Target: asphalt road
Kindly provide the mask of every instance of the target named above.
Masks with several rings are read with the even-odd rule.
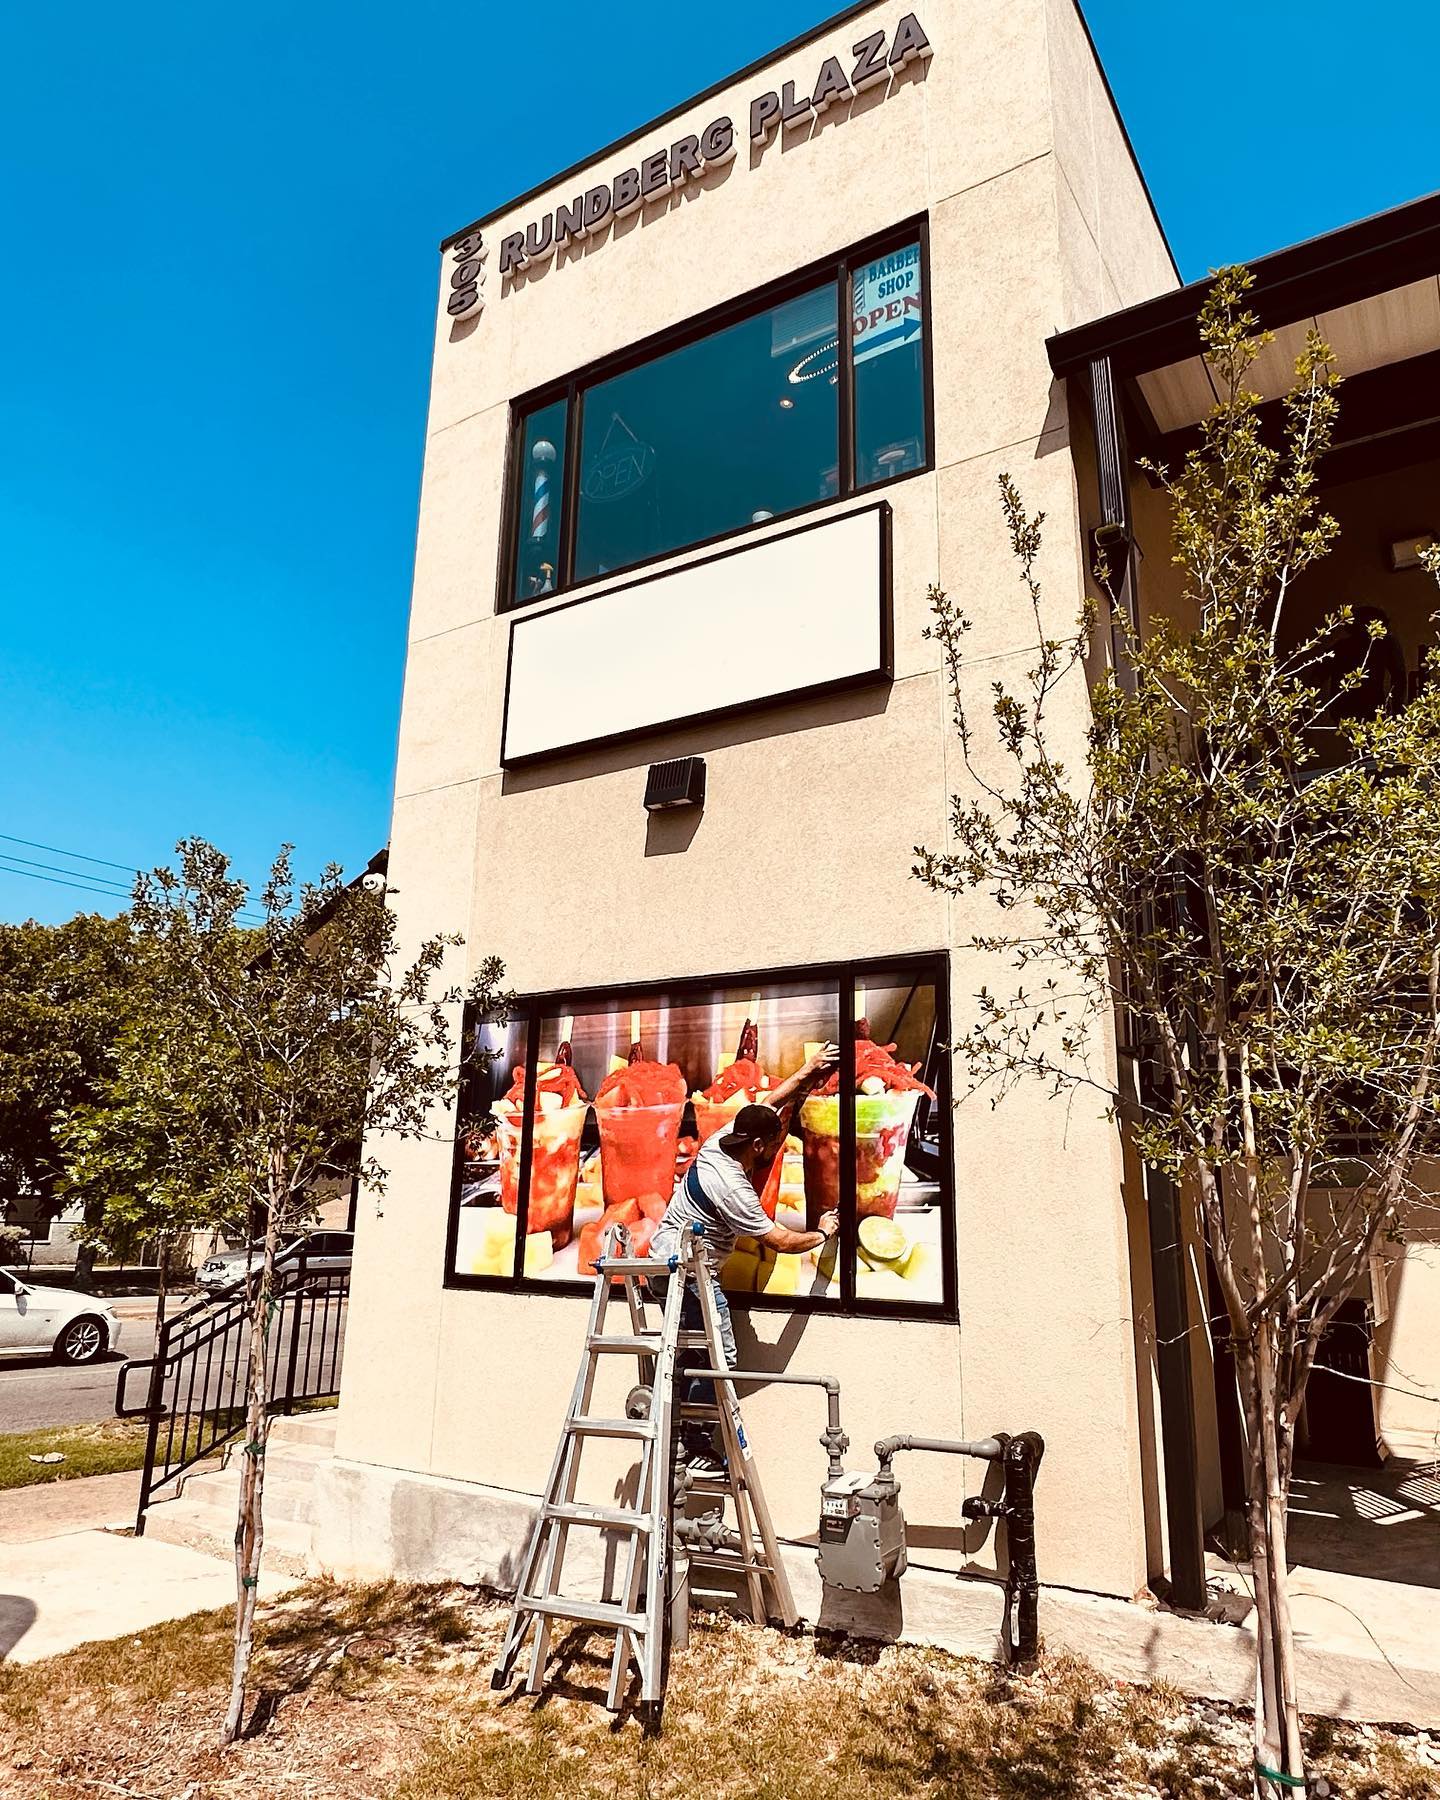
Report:
[[[56,1425],[85,1423],[113,1418],[116,1380],[120,1362],[126,1357],[147,1356],[154,1342],[154,1300],[123,1299],[115,1303],[123,1323],[116,1353],[92,1364],[75,1367],[58,1364],[46,1358],[7,1358],[0,1362],[0,1432],[17,1432]]]
[[[153,1349],[155,1300],[143,1298],[121,1298],[114,1303],[122,1324],[116,1352],[92,1364],[75,1367],[40,1358],[6,1358],[0,1361],[0,1434],[113,1419],[117,1377],[124,1359],[148,1357]],[[316,1321],[298,1330],[297,1394],[306,1392],[305,1382],[333,1379],[347,1308],[342,1300],[337,1311],[328,1313],[323,1322],[312,1312],[302,1317]],[[249,1336],[242,1328],[204,1356],[200,1389],[190,1388],[186,1395],[198,1405],[228,1405],[243,1389],[243,1373]],[[279,1319],[274,1340],[271,1376],[277,1392],[287,1346],[287,1312]],[[144,1402],[144,1375],[137,1374],[130,1382],[127,1398],[131,1406]],[[174,1296],[171,1313],[191,1304],[195,1295]],[[183,1404],[178,1392],[170,1403]],[[174,1378],[183,1383],[189,1379],[181,1373]]]

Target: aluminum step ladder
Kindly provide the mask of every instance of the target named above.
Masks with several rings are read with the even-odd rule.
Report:
[[[689,1573],[691,1565],[734,1569],[747,1586],[752,1615],[761,1621],[769,1611],[787,1626],[797,1622],[795,1609],[731,1383],[715,1383],[715,1404],[677,1406],[674,1387],[680,1350],[700,1354],[708,1370],[724,1370],[724,1357],[708,1278],[697,1280],[704,1330],[682,1333],[680,1315],[685,1282],[699,1268],[701,1230],[697,1227],[668,1265],[670,1277],[657,1329],[647,1318],[648,1278],[666,1270],[652,1259],[631,1256],[623,1226],[608,1232],[599,1259],[577,1378],[546,1488],[524,1556],[512,1614],[492,1678],[493,1689],[509,1686],[522,1651],[531,1640],[525,1691],[540,1692],[555,1619],[606,1628],[615,1634],[606,1706],[618,1712],[632,1661],[640,1678],[640,1715],[647,1732],[659,1729],[671,1633],[683,1644],[688,1631]],[[574,1529],[595,1528],[620,1536],[623,1568],[619,1598],[581,1599],[565,1595],[563,1577],[569,1535]],[[576,1501],[582,1450],[591,1439],[633,1441],[639,1449],[633,1504],[602,1507]],[[680,1416],[716,1419],[727,1462],[725,1477],[698,1482],[675,1458],[675,1423]],[[636,1355],[638,1378],[618,1419],[591,1412],[600,1359],[612,1355]],[[680,1523],[686,1545],[676,1574],[675,1525],[690,1493],[731,1499],[738,1523],[732,1533],[716,1520]],[[607,1324],[608,1309],[622,1295],[625,1303],[623,1330]]]

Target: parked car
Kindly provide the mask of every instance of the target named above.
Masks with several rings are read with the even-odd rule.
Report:
[[[353,1240],[351,1231],[321,1231],[305,1234],[284,1246],[277,1254],[277,1269],[293,1267],[304,1254],[307,1269],[315,1271],[347,1270],[351,1267]],[[249,1247],[217,1253],[203,1263],[196,1276],[200,1288],[213,1296],[243,1283],[248,1272],[258,1267],[263,1255],[263,1240],[258,1240]]]
[[[11,1272],[0,1270],[0,1356],[50,1354],[69,1364],[86,1364],[115,1349],[122,1324],[108,1301],[91,1294],[29,1283]]]

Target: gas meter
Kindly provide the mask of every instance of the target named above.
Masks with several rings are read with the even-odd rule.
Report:
[[[822,1487],[818,1564],[822,1580],[828,1585],[856,1592],[873,1593],[904,1572],[907,1562],[903,1516],[899,1504],[899,1483],[864,1471],[842,1473],[827,1480]]]

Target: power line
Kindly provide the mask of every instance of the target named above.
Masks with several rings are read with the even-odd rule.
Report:
[[[22,864],[29,868],[48,871],[54,875],[69,876],[77,876],[83,881],[104,886],[128,896],[132,890],[124,885],[101,877],[90,877],[87,872],[71,870],[65,867],[18,857],[12,853],[0,852],[0,856],[11,864]],[[22,872],[12,868],[11,872]]]
[[[99,885],[100,877],[92,881],[85,879],[80,871],[71,872],[83,878],[72,879],[56,875],[38,873],[29,868],[14,867],[13,863],[31,860],[14,858],[10,861],[0,860],[0,874],[11,874],[24,878],[42,881],[52,885],[61,885],[114,900],[130,900],[131,892],[119,885]],[[236,914],[239,924],[258,925],[264,923],[264,915],[252,912]],[[34,868],[50,868],[54,865],[36,864]]]
[[[83,853],[70,852],[56,847],[4,833],[0,833],[0,840],[20,843],[28,847],[37,848],[74,860],[90,862],[99,865],[123,870],[133,875],[139,871],[137,866],[94,857]],[[27,859],[15,859],[23,861]]]
[[[0,873],[8,873],[30,879],[43,881],[55,885],[63,885],[114,900],[128,897],[118,890],[88,885],[80,881],[68,880],[36,873],[29,870],[9,867],[0,862]]]

